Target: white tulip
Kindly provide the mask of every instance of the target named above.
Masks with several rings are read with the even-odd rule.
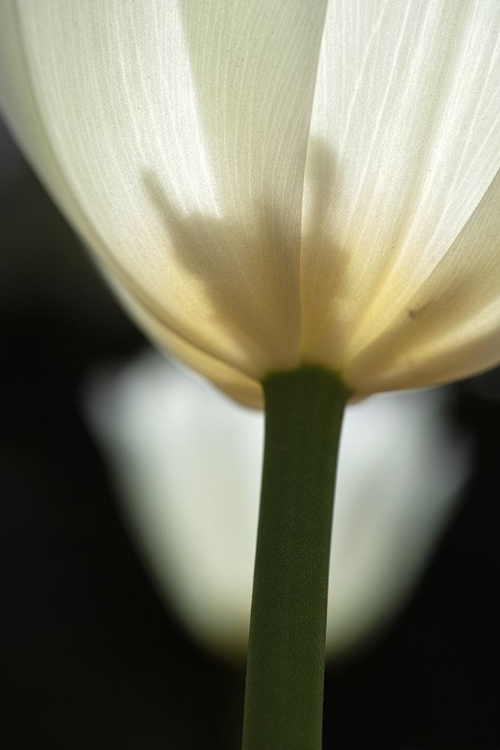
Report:
[[[241,402],[262,404],[261,381],[271,372],[292,370],[307,362],[333,369],[358,398],[377,391],[425,386],[463,378],[500,362],[500,5],[497,0],[306,0],[146,0],[3,0],[0,6],[0,100],[7,119],[26,153],[63,211],[96,254],[103,269],[150,336]]]

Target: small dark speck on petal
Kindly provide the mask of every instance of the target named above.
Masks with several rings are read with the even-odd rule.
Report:
[[[429,303],[426,303],[414,308],[409,308],[408,313],[409,318],[414,319],[421,315],[427,307],[428,307]]]

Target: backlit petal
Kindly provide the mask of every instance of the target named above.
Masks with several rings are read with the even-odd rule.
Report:
[[[430,385],[472,374],[499,362],[500,233],[495,208],[499,200],[495,177],[500,167],[500,6],[496,0],[307,0],[235,0],[231,3],[176,0],[171,2],[7,0],[0,5],[0,96],[10,124],[51,191],[151,336],[232,395],[254,405],[262,402],[259,380],[272,370],[292,369],[304,360],[336,369],[359,396],[378,390]]]
[[[384,382],[387,387],[424,385],[461,376],[499,361],[500,345],[486,353],[484,340],[474,349],[473,339],[487,337],[500,323],[500,232],[494,209],[478,208],[500,166],[500,5],[494,0],[432,0],[425,2],[350,0],[329,3],[314,105],[307,168],[303,245],[304,357],[340,369],[349,384],[366,393]],[[498,190],[491,188],[491,205],[498,204]]]
[[[455,380],[494,366],[500,361],[500,172],[498,172],[485,196],[460,234],[435,267],[429,267],[427,277],[413,294],[409,294],[403,307],[390,322],[385,331],[360,353],[345,371],[346,376],[359,393],[418,386]]]
[[[2,91],[8,116],[39,169],[83,235],[139,305],[145,305],[167,331],[208,356],[256,378],[268,370],[294,366],[297,360],[300,329],[299,257],[303,176],[309,123],[326,0],[239,0],[229,3],[182,0],[138,2],[123,0],[64,2],[57,0],[6,0],[0,11],[1,41],[13,81]]]

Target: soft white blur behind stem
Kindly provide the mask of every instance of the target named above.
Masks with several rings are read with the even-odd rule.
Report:
[[[263,415],[237,406],[208,385],[171,366],[160,356],[150,351],[120,371],[92,373],[84,393],[85,413],[115,478],[119,498],[139,550],[164,596],[174,605],[195,637],[225,655],[244,656],[248,627],[262,455]],[[359,646],[386,625],[406,600],[456,503],[469,469],[471,451],[462,436],[456,434],[446,420],[446,391],[428,391],[374,397],[347,409],[341,441],[331,560],[327,651],[331,656]]]

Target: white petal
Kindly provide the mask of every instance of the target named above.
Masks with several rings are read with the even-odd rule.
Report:
[[[16,0],[5,0],[0,6],[0,107],[5,118],[24,151],[43,179],[55,199],[80,232],[90,242],[97,244],[98,240],[82,214],[77,201],[71,192],[58,164],[46,133],[31,83],[29,71],[27,67],[16,9]]]
[[[426,2],[390,0],[375,3],[368,0],[329,3],[314,104],[306,181],[302,275],[305,317],[303,349],[304,358],[342,369],[349,383],[367,392],[375,375],[354,360],[408,310],[408,303],[437,267],[447,265],[433,291],[452,300],[448,281],[464,277],[467,250],[448,253],[493,181],[500,164],[500,6],[496,0],[433,0]],[[479,262],[493,274],[490,285],[500,287],[500,268],[494,257],[498,252],[498,233],[469,263]],[[471,269],[472,279],[467,297],[473,316],[480,310],[482,289],[474,286],[478,269]],[[404,357],[408,384],[416,384],[409,371],[419,361],[416,353],[410,362],[409,351],[414,342],[410,335]],[[430,382],[460,375],[447,367],[442,371],[436,366]],[[463,336],[453,337],[454,325],[448,316],[452,352],[463,346]],[[465,304],[457,323],[461,328],[466,315]],[[349,380],[352,367],[357,371],[354,380]],[[438,348],[438,339],[428,345]],[[492,316],[486,315],[488,328]]]
[[[397,312],[384,333],[354,359],[345,371],[345,376],[359,393],[422,386],[429,384],[455,380],[492,367],[500,362],[500,170],[484,198],[458,237],[414,294],[409,296],[403,310]]]
[[[133,296],[122,286],[117,283],[117,279],[104,272],[110,284],[123,304],[148,333],[150,337],[163,351],[167,351],[193,370],[204,375],[223,392],[236,401],[246,406],[254,408],[263,408],[264,404],[263,390],[260,382],[245,375],[240,371],[209,355],[182,339],[163,325],[154,315],[154,311],[147,309],[145,305],[138,304],[137,299]]]
[[[254,377],[296,363],[300,322],[299,258],[302,186],[310,114],[326,0],[239,0],[229,3],[179,0],[138,2],[131,0],[61,2],[57,0],[7,0],[0,8],[1,43],[11,76],[2,94],[9,117],[38,168],[87,240],[140,304],[144,304],[169,331],[206,354]]]
[[[162,591],[177,608],[194,634],[223,653],[243,651],[248,629],[262,454],[263,418],[258,414],[245,412],[202,383],[198,383],[168,367],[157,356],[147,355],[110,380],[91,383],[86,395],[88,417],[117,477],[125,510],[143,553]],[[348,410],[343,430],[333,534],[329,603],[328,647],[330,654],[359,644],[391,618],[405,600],[457,498],[457,491],[468,472],[468,450],[448,429],[443,414],[443,398],[438,391],[375,397]]]

